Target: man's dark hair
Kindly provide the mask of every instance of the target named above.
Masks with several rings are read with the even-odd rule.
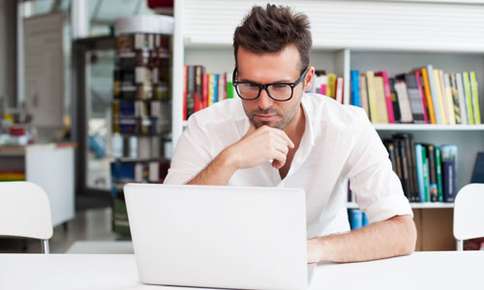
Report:
[[[254,6],[251,11],[244,19],[241,25],[236,28],[234,35],[233,43],[235,59],[237,62],[237,53],[240,46],[254,53],[273,53],[278,52],[290,44],[294,44],[298,50],[300,55],[302,69],[308,66],[310,61],[310,51],[312,44],[312,40],[309,20],[307,16],[301,13],[295,13],[291,8],[284,6],[278,6],[271,4],[267,4],[266,8],[259,6]]]

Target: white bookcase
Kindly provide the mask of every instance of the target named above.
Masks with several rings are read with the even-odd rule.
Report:
[[[362,71],[386,69],[391,76],[429,64],[448,72],[476,71],[479,82],[480,107],[484,109],[484,36],[484,1],[480,1],[384,0],[377,1],[341,0],[337,1],[311,0],[270,1],[274,3],[288,5],[310,17],[313,40],[312,66],[334,72],[345,77],[345,92],[349,92],[349,82],[350,70],[355,69]],[[221,0],[176,0],[175,5],[175,23],[173,95],[173,144],[175,145],[183,129],[182,111],[183,105],[183,65],[204,64],[209,72],[232,72],[234,64],[232,42],[234,29],[254,4],[265,5],[267,1]],[[457,184],[458,188],[469,182],[477,151],[484,151],[484,125],[429,125],[407,124],[374,124],[382,138],[402,131],[412,133],[415,142],[425,142],[437,144],[455,144],[459,147],[457,167],[458,179]],[[447,208],[447,224],[452,211],[448,212],[453,204],[428,203],[411,205],[416,211],[432,208],[435,212]]]

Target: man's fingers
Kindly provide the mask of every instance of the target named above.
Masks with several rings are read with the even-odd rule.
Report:
[[[251,122],[247,132],[246,131],[246,135],[249,135],[256,131],[256,128],[255,127]]]
[[[291,139],[288,136],[283,130],[278,129],[274,129],[274,131],[279,137],[280,138],[286,143],[287,143],[290,148],[294,148],[295,146]]]
[[[280,169],[281,168],[285,165],[286,161],[286,154],[282,153],[278,151],[276,151],[275,154],[275,156],[272,163],[272,166],[276,168],[276,169]]]

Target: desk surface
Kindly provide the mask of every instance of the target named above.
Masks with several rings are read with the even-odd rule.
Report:
[[[475,252],[417,252],[410,256],[401,257],[371,262],[343,264],[321,264],[315,270],[311,284],[310,290],[337,289],[386,289],[427,289],[482,289],[484,282],[482,275],[484,267],[484,251]],[[141,285],[138,280],[134,255],[80,255],[58,254],[47,255],[35,254],[0,254],[0,289],[117,289],[121,290],[136,289],[165,289],[169,290],[180,289],[184,290],[197,288],[184,288]]]

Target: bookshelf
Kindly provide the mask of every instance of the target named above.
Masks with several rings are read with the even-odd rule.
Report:
[[[349,92],[349,76],[352,69],[363,71],[386,69],[391,76],[409,71],[416,67],[432,64],[448,72],[476,71],[480,83],[479,90],[481,113],[484,106],[484,38],[475,37],[484,33],[484,1],[439,1],[425,0],[415,1],[397,0],[387,1],[383,0],[365,1],[353,0],[337,1],[292,0],[272,2],[290,6],[310,17],[313,40],[312,66],[336,73],[345,78],[344,92]],[[236,0],[228,2],[221,0],[198,1],[194,0],[176,0],[175,6],[174,61],[173,74],[173,145],[177,141],[187,123],[182,119],[183,101],[183,65],[205,65],[209,72],[232,72],[234,63],[232,44],[233,31],[253,4],[265,5],[266,1],[250,1]],[[459,147],[456,169],[458,173],[457,190],[469,182],[477,152],[484,149],[484,125],[379,124],[375,124],[375,128],[382,138],[397,133],[412,133],[415,142],[439,144],[455,144]],[[426,237],[420,239],[417,249],[428,250],[455,249],[452,235],[452,203],[412,203],[419,235]],[[356,204],[347,204],[352,208]]]
[[[412,209],[435,209],[450,208],[454,208],[454,203],[433,202],[426,202],[424,203],[410,203]],[[354,202],[348,202],[346,205],[348,209],[353,208],[358,208],[358,205]]]
[[[130,233],[123,188],[126,183],[158,183],[163,180],[167,165],[166,154],[163,150],[165,137],[171,132],[171,99],[170,72],[172,63],[171,48],[173,25],[173,18],[166,16],[137,16],[116,21],[116,59],[114,71],[114,84],[112,106],[112,151],[113,159],[110,165],[111,172],[112,212],[112,231],[126,238]]]

